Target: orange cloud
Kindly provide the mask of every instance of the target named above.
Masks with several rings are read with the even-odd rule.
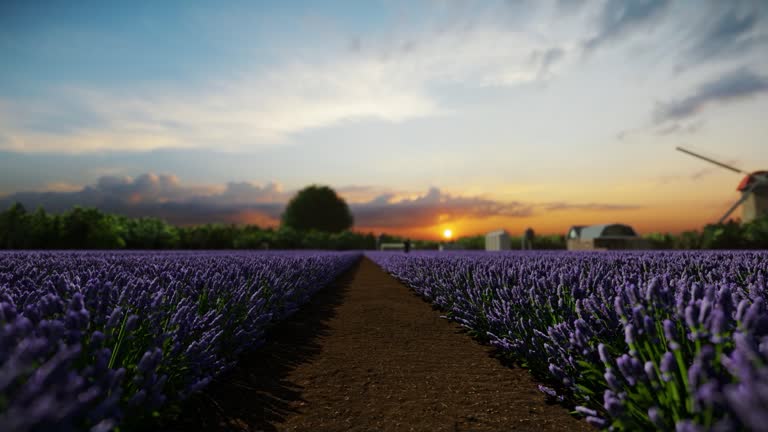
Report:
[[[577,201],[590,197],[579,187],[575,187],[571,199],[536,202],[501,200],[480,196],[447,193],[436,187],[420,194],[408,194],[365,186],[351,186],[339,189],[356,198],[350,204],[357,231],[406,235],[413,238],[440,239],[445,229],[451,229],[456,237],[475,235],[502,228],[516,235],[531,227],[539,234],[564,234],[570,226],[617,222],[631,224],[640,234],[654,231],[673,232],[699,228],[718,219],[729,205],[729,200],[711,198],[706,187],[688,194],[685,201],[671,199],[658,193],[658,184],[637,184],[631,194],[638,204],[628,204],[620,198],[630,195],[624,186],[618,185],[600,191],[605,200],[616,199],[615,203],[607,202]],[[170,222],[185,225],[217,222],[277,226],[285,204],[296,191],[284,191],[276,184],[257,185],[245,182],[230,182],[223,186],[188,186],[172,175],[145,174],[135,178],[106,176],[78,191],[17,193],[0,200],[0,206],[7,206],[15,200],[30,208],[42,206],[51,211],[64,211],[75,205],[97,207],[105,211],[135,216],[152,216],[164,218]],[[675,192],[670,186],[664,192]]]

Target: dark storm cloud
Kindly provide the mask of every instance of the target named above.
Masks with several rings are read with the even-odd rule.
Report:
[[[746,68],[742,68],[726,74],[712,81],[703,84],[692,94],[683,98],[658,105],[654,114],[654,120],[657,124],[689,118],[701,111],[707,105],[724,103],[747,98],[768,91],[768,77],[759,75]]]
[[[631,32],[650,24],[663,15],[670,3],[670,0],[608,0],[601,12],[599,22],[597,34],[585,42],[584,46],[587,51],[591,51],[609,41],[622,38]]]
[[[261,186],[245,182],[229,182],[224,188],[207,186],[192,187],[183,185],[175,176],[150,174],[145,174],[135,178],[107,176],[99,178],[96,183],[73,192],[19,192],[0,199],[0,208],[6,208],[14,202],[20,202],[30,210],[40,207],[55,213],[66,211],[74,206],[95,207],[107,212],[134,217],[148,216],[161,218],[175,224],[186,225],[218,222],[231,223],[254,223],[262,225],[276,225],[286,204],[295,191],[284,192],[276,185],[271,183]],[[474,196],[459,196],[446,193],[437,188],[431,188],[424,194],[414,198],[398,199],[391,193],[382,194],[363,202],[352,202],[350,206],[357,227],[396,228],[425,227],[462,218],[479,219],[497,216],[510,217],[529,217],[540,211],[577,210],[620,210],[638,208],[634,206],[603,204],[552,203],[538,204],[513,201],[505,202]],[[344,195],[371,193],[377,189],[367,186],[346,186],[337,190]]]
[[[695,63],[709,60],[719,57],[731,57],[740,55],[750,51],[757,46],[768,44],[768,2],[761,0],[734,0],[728,1],[712,0],[704,4],[707,9],[706,17],[693,36],[691,44],[687,51],[687,60]]]

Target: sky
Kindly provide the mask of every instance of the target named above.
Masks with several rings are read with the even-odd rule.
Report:
[[[531,226],[537,233],[563,233],[572,225],[619,222],[631,224],[638,232],[681,232],[715,222],[739,196],[736,188],[742,176],[674,150],[678,145],[750,172],[768,167],[768,1],[762,0],[512,0],[230,1],[5,1],[0,9],[0,207],[15,201],[57,212],[79,204],[134,216],[158,216],[179,224],[227,222],[275,226],[286,203],[300,188],[312,184],[330,185],[351,205],[357,230],[436,238],[448,227],[459,237],[503,228],[516,235]]]

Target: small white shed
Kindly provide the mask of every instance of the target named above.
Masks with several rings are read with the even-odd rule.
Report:
[[[451,242],[452,243],[443,243],[439,244],[438,249],[440,251],[458,250],[462,250],[462,248],[459,244]]]
[[[504,230],[498,230],[487,233],[485,237],[485,250],[488,251],[511,250],[511,241],[510,236],[508,232]]]

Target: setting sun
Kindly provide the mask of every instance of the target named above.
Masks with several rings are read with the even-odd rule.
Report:
[[[451,229],[445,229],[443,233],[443,237],[447,239],[451,239],[453,235],[453,233]]]

